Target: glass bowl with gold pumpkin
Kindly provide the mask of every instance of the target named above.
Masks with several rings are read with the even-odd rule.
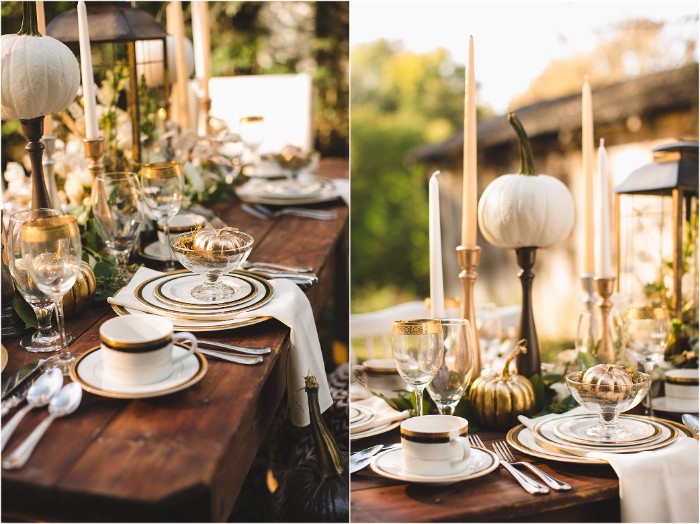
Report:
[[[220,229],[206,228],[174,236],[169,240],[173,252],[178,261],[186,268],[193,272],[203,276],[203,283],[193,288],[190,293],[194,298],[207,302],[212,302],[229,299],[235,296],[237,289],[220,281],[220,276],[239,267],[247,258],[251,251],[254,241],[252,236],[237,229],[228,227]]]
[[[599,416],[598,423],[585,430],[585,436],[593,440],[602,441],[622,441],[629,438],[631,434],[619,420],[619,415],[637,406],[646,395],[651,384],[651,375],[639,371],[627,369],[623,366],[612,364],[600,364],[590,368],[583,372],[568,373],[565,378],[568,389],[576,401]]]

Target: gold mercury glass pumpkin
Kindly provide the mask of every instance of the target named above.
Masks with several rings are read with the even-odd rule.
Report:
[[[581,382],[588,385],[589,390],[594,392],[602,399],[607,399],[611,401],[617,401],[623,399],[633,384],[632,379],[623,366],[612,364],[600,364],[586,370],[582,377]]]
[[[509,369],[511,363],[519,354],[528,352],[522,340],[506,358],[503,370],[500,376],[494,375],[480,376],[473,382],[468,395],[476,420],[485,426],[494,429],[507,429],[516,425],[518,415],[528,415],[533,412],[535,405],[535,395],[533,387],[528,379],[518,374],[512,375]]]
[[[64,295],[63,300],[64,316],[68,318],[82,314],[88,307],[92,300],[96,291],[96,279],[93,271],[87,262],[82,261],[80,272],[72,288]]]
[[[246,243],[238,233],[238,228],[225,227],[220,229],[208,228],[200,229],[193,234],[192,247],[193,250],[211,251],[226,251],[240,248]]]

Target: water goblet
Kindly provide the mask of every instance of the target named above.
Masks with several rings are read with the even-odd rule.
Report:
[[[255,115],[242,117],[239,122],[239,132],[241,139],[246,147],[250,151],[252,158],[251,163],[254,168],[258,166],[260,159],[258,150],[265,138],[265,122],[263,116]]]
[[[392,326],[392,344],[393,356],[397,369],[403,380],[415,391],[416,399],[417,416],[423,416],[423,410],[422,402],[424,389],[432,381],[441,365],[444,348],[441,324],[439,320],[421,319],[423,320],[405,320],[395,321]]]
[[[62,297],[72,288],[80,271],[82,248],[79,229],[75,216],[61,215],[35,218],[24,222],[21,227],[21,253],[29,275],[39,290],[54,301],[58,328],[61,340],[60,354],[47,359],[45,368],[57,367],[67,376],[74,358],[69,351],[65,335]]]
[[[105,173],[97,176],[93,185],[92,196],[92,209],[98,232],[117,261],[119,269],[119,279],[122,286],[133,276],[128,268],[128,258],[135,244],[143,219],[143,214],[140,207],[140,190],[138,178],[134,173],[125,172],[121,173]]]
[[[481,304],[477,304],[475,313],[481,353],[482,367],[487,374],[491,369],[491,363],[497,355],[500,346],[502,326],[496,305],[492,303],[485,303]]]
[[[670,323],[668,311],[665,307],[633,306],[627,309],[625,321],[625,335],[627,348],[636,362],[643,365],[645,373],[650,375],[655,365],[662,361],[665,349],[669,339]],[[647,396],[647,414],[653,416],[652,399],[652,392],[650,386]]]
[[[465,319],[441,319],[441,323],[444,349],[444,355],[440,366],[434,378],[427,387],[429,393],[442,415],[453,415],[456,407],[470,383],[472,378],[472,366],[475,351],[474,334],[469,321]]]
[[[9,217],[7,233],[7,243],[6,248],[9,270],[18,291],[34,311],[37,318],[37,330],[21,339],[20,346],[29,352],[51,352],[60,350],[60,334],[52,328],[52,316],[54,308],[54,303],[52,299],[38,289],[34,280],[30,278],[26,266],[26,261],[22,258],[21,249],[21,226],[26,221],[42,217],[58,216],[60,212],[49,208],[40,208],[33,210],[25,210],[14,213]]]
[[[169,218],[177,214],[180,209],[184,191],[184,178],[181,163],[174,161],[169,161],[143,165],[141,172],[141,190],[147,207],[160,224],[164,234],[164,249],[167,254],[167,259],[164,266],[165,271],[172,271],[177,267],[173,259],[169,241]]]

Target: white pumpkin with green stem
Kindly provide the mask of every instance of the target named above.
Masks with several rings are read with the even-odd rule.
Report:
[[[574,222],[574,202],[569,190],[562,182],[552,176],[536,173],[531,147],[526,134],[517,116],[510,112],[507,118],[518,134],[520,148],[520,173],[502,175],[496,178],[483,192],[478,205],[478,219],[481,231],[488,242],[500,248],[540,247],[548,247],[564,241],[570,235]]]
[[[3,34],[0,41],[1,71],[1,103],[3,120],[28,120],[62,111],[74,101],[80,84],[80,71],[76,57],[65,44],[51,37],[41,35],[37,29],[35,2],[25,1],[23,5],[23,19],[20,31],[16,34]]]

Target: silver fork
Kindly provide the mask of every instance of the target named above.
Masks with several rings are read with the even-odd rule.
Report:
[[[248,204],[242,204],[242,209],[252,215],[262,219],[270,219],[277,218],[284,215],[290,215],[319,220],[333,220],[337,218],[337,212],[333,210],[321,210],[293,207],[287,207],[273,211],[262,205],[256,204],[252,206]]]
[[[500,441],[498,442],[493,442],[492,445],[501,459],[514,466],[518,465],[526,467],[548,485],[552,489],[560,491],[572,489],[571,485],[565,482],[560,481],[530,463],[522,461],[517,461],[515,457],[512,453],[508,445],[505,441]]]
[[[313,268],[307,267],[291,266],[267,262],[258,262],[244,261],[240,267],[244,269],[257,268],[266,268],[274,270],[290,272],[295,273],[309,273],[313,272]]]
[[[528,493],[535,494],[545,494],[549,493],[549,488],[542,484],[533,480],[522,473],[509,464],[501,455],[496,447],[494,445],[494,450],[499,459],[500,463],[518,482]],[[479,436],[469,434],[468,439],[471,446],[486,449],[486,447]]]

